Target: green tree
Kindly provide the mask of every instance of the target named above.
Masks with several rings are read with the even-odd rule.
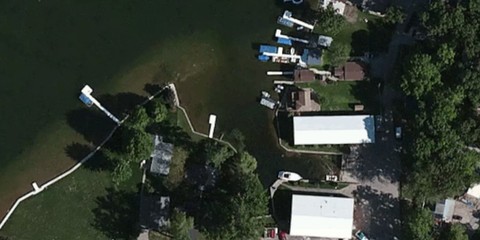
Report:
[[[392,6],[388,8],[385,15],[384,21],[389,24],[394,24],[403,23],[406,17],[406,15],[401,7]]]
[[[404,223],[404,238],[414,240],[432,240],[432,234],[434,223],[432,213],[429,209],[421,208],[417,208],[415,209],[411,209],[407,214]]]
[[[427,94],[435,87],[441,84],[441,75],[439,70],[437,66],[433,63],[430,55],[424,54],[415,54],[408,59],[402,77],[402,82],[401,86],[405,93],[419,99]]]
[[[209,223],[206,228],[208,239],[254,239],[261,235],[263,230],[264,222],[263,216],[268,213],[268,199],[262,185],[259,180],[257,175],[249,176],[238,176],[237,182],[238,188],[224,189],[218,189],[219,193],[228,193],[220,198],[215,193],[215,198],[208,200],[211,201],[204,210],[207,217],[204,221]],[[222,205],[222,209],[217,207]],[[232,193],[231,189],[235,189]]]
[[[326,9],[320,9],[316,15],[317,22],[316,25],[316,30],[317,28],[320,33],[326,34],[331,36],[335,36],[337,34],[345,27],[346,23],[346,21],[344,17],[336,13],[333,7],[329,5]]]
[[[236,129],[234,129],[225,137],[229,140],[226,140],[231,143],[236,149],[236,150],[240,152],[245,150],[245,137],[240,130]]]
[[[438,64],[439,68],[443,69],[443,68],[451,66],[454,62],[455,54],[455,50],[448,44],[441,44],[437,51]]]
[[[172,161],[170,167],[170,171],[167,177],[165,178],[164,179],[163,183],[166,188],[170,190],[173,190],[179,186],[183,180],[185,175],[185,163],[190,153],[183,148],[179,147],[175,147],[174,151],[173,152]]]
[[[330,48],[325,51],[325,56],[329,61],[332,66],[336,67],[345,64],[350,54],[351,49],[348,45],[334,42],[330,47]]]
[[[204,158],[207,164],[210,164],[216,168],[220,168],[221,166],[226,160],[234,155],[234,152],[226,145],[213,140],[207,139],[206,141],[205,139],[203,146]]]
[[[133,128],[140,130],[145,130],[145,129],[148,125],[150,122],[150,118],[147,113],[144,107],[136,107],[133,112],[129,115],[128,119],[126,120],[124,124],[126,127]]]
[[[155,99],[149,103],[147,108],[148,112],[148,114],[153,121],[159,123],[157,122],[162,122],[167,118],[168,114],[168,110],[166,106],[161,102],[157,99]]]
[[[254,172],[257,167],[257,160],[251,155],[247,152],[240,152],[242,153],[238,153],[233,159],[233,162],[235,170],[242,173],[243,174],[250,174]]]
[[[122,183],[129,179],[132,175],[132,169],[130,165],[130,161],[129,161],[125,159],[120,159],[115,167],[114,171],[112,173],[112,180],[116,186],[118,186]]]
[[[190,240],[189,231],[189,230],[193,228],[194,224],[194,220],[192,217],[188,217],[185,213],[177,209],[174,209],[172,213],[171,219],[170,222],[170,233],[173,237],[173,239],[178,240]]]
[[[124,128],[122,131],[122,149],[131,161],[140,162],[149,158],[153,150],[154,144],[152,135],[148,133],[143,130],[141,130],[134,128]]]
[[[465,231],[466,230],[464,226],[460,224],[454,224],[442,232],[441,237],[441,239],[446,240],[468,240],[468,236]]]

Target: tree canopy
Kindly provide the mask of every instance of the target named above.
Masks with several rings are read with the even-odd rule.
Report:
[[[466,229],[463,225],[459,224],[454,224],[444,230],[441,235],[441,239],[448,240],[467,240],[469,239],[468,236],[465,231]]]
[[[331,65],[335,67],[345,64],[350,54],[351,49],[349,45],[333,42],[329,49],[328,48],[325,52],[325,57],[329,60]]]
[[[405,218],[404,225],[404,238],[414,240],[432,240],[432,228],[434,224],[432,213],[429,209],[421,208],[416,209],[411,209],[407,214]]]
[[[174,209],[171,216],[170,221],[169,233],[173,236],[173,239],[180,240],[190,240],[189,231],[191,229],[194,227],[194,220],[192,217],[188,217],[185,212],[183,212],[177,209]]]
[[[316,28],[319,29],[320,33],[325,34],[332,36],[334,36],[340,32],[345,26],[346,25],[346,21],[344,17],[336,13],[333,7],[329,5],[326,9],[321,9],[316,13],[316,17],[317,21]]]
[[[402,83],[401,87],[407,95],[411,95],[418,99],[427,94],[437,85],[441,85],[441,75],[439,70],[437,66],[433,63],[430,55],[426,54],[415,54],[408,59],[405,66],[404,73],[402,77]]]

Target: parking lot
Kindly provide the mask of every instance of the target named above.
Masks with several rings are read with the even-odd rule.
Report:
[[[354,183],[344,191],[350,192],[351,196],[355,198],[355,228],[363,231],[372,239],[399,239],[400,229],[399,188],[400,169],[401,169],[399,154],[399,140],[395,139],[392,120],[383,122],[382,131],[377,132],[377,143],[354,146],[351,147],[349,156],[345,156],[342,164],[341,181]],[[391,116],[386,116],[387,119],[391,119]]]

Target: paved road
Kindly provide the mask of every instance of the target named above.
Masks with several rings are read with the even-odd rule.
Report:
[[[399,154],[400,142],[395,139],[392,111],[393,107],[392,101],[398,94],[390,85],[397,58],[401,45],[409,45],[414,44],[414,39],[402,33],[405,27],[405,23],[398,26],[389,46],[388,52],[373,59],[371,72],[374,77],[382,78],[384,82],[384,89],[381,98],[384,109],[384,121],[382,125],[382,131],[376,134],[377,143],[354,147],[350,155],[345,158],[342,173],[342,181],[356,182],[359,184],[350,187],[352,194],[356,199],[356,228],[364,230],[371,239],[400,239],[399,185],[401,165]],[[413,1],[400,1],[408,16],[411,16],[414,10]]]

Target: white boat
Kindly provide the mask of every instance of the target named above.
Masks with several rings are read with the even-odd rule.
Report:
[[[298,181],[302,179],[302,178],[299,174],[292,172],[284,171],[280,171],[278,174],[278,178],[282,180],[289,181]]]

